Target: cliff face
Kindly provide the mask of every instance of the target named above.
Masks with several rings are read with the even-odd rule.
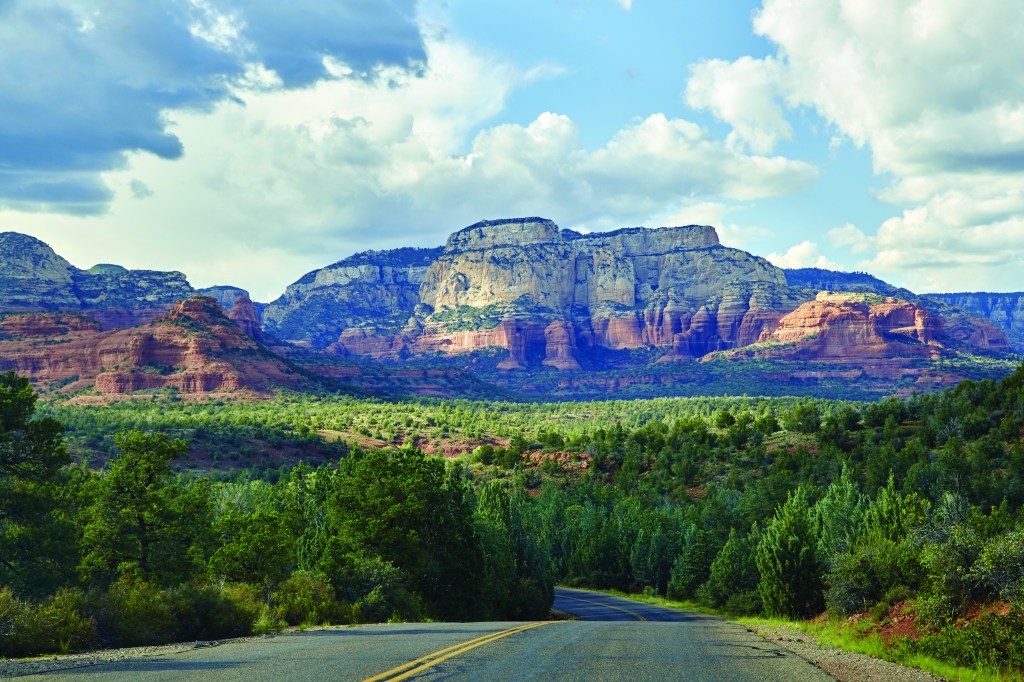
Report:
[[[1011,347],[1015,352],[1024,352],[1024,292],[1010,293],[996,293],[979,292],[975,293],[927,294],[925,296],[957,307],[972,315],[985,318],[1005,333]]]
[[[13,369],[26,376],[41,389],[71,392],[92,387],[97,394],[114,396],[148,390],[172,388],[189,397],[242,391],[259,392],[277,386],[298,386],[303,379],[278,358],[262,348],[223,312],[213,298],[195,297],[177,303],[166,313],[147,324],[129,329],[103,330],[98,322],[83,314],[24,313],[8,315],[0,321],[0,371]]]
[[[768,340],[768,344],[791,344],[790,348],[775,350],[777,356],[807,359],[846,359],[928,355],[931,350],[941,347],[940,339],[945,338],[941,320],[932,316],[928,310],[916,304],[893,298],[870,297],[854,294],[832,294],[822,291],[813,302],[806,303],[780,319],[778,327]]]
[[[502,368],[515,369],[534,363],[575,370],[589,348],[624,349],[660,346],[676,358],[697,357],[713,350],[744,345],[770,332],[781,315],[801,302],[790,294],[782,271],[759,257],[720,245],[713,227],[695,226],[652,229],[636,228],[586,235],[560,229],[551,221],[537,218],[481,222],[452,234],[444,248],[361,254],[304,277],[267,308],[264,319],[270,333],[337,353],[397,359],[420,353],[459,353],[497,346],[510,352]]]
[[[440,255],[442,249],[399,249],[394,251],[361,253],[308,274],[288,287],[282,296],[269,305],[263,312],[262,320],[267,331],[280,338],[316,348],[323,348],[336,341],[344,330],[372,325],[401,326],[412,314],[419,301],[419,289],[429,265]]]
[[[74,292],[74,280],[77,270],[41,241],[29,236],[13,232],[1,232],[0,237],[0,310],[50,310],[77,309],[81,304]]]

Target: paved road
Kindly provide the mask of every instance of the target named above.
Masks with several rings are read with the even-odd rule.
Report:
[[[825,673],[789,653],[775,647],[741,627],[716,618],[641,604],[597,593],[558,588],[555,606],[585,620],[534,623],[408,624],[338,628],[292,633],[262,640],[237,642],[170,655],[135,659],[21,679],[70,680],[217,680],[254,682],[260,680],[460,680],[558,680],[594,682],[604,680],[691,680],[695,681],[770,680],[831,680]]]

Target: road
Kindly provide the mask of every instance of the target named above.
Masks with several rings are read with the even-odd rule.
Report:
[[[809,681],[833,678],[797,657],[766,642],[741,627],[718,618],[642,604],[594,592],[558,588],[555,608],[575,614],[584,620],[524,623],[437,623],[358,626],[294,632],[266,639],[238,641],[169,655],[132,659],[19,679],[94,681],[219,680],[253,682],[263,680],[347,680],[373,682],[405,680],[560,680],[590,682],[605,680],[686,680],[701,681],[764,680]]]

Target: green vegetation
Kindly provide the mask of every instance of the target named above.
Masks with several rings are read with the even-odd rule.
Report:
[[[908,661],[929,659],[1011,675],[1024,673],[1024,372],[1023,368],[1001,382],[967,382],[945,393],[867,403],[801,398],[706,398],[549,404],[425,400],[404,402],[291,395],[251,404],[131,401],[99,409],[51,405],[38,417],[27,382],[4,374],[2,443],[36,443],[0,451],[37,454],[0,471],[0,484],[32,501],[0,510],[4,563],[0,571],[3,656],[122,643],[273,630],[285,623],[544,617],[555,582],[670,597],[738,615],[802,618],[829,611],[831,629],[848,621],[887,657]],[[891,630],[897,613],[915,624],[910,630]],[[70,454],[79,462],[105,463],[100,471],[68,462]],[[451,454],[447,461],[422,451]]]

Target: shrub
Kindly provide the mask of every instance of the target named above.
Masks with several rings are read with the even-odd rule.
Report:
[[[59,592],[44,603],[36,605],[17,599],[8,587],[0,591],[0,657],[20,657],[46,653],[66,653],[83,650],[95,646],[97,639],[96,625],[94,619],[83,616],[80,610],[81,593],[65,590]]]
[[[902,642],[902,647],[910,653],[924,654],[957,665],[976,668],[988,667],[1020,673],[1024,668],[1024,613],[1018,608],[1009,614],[1001,617],[990,613],[966,625],[948,625],[939,632],[926,635],[916,641],[909,640]]]
[[[84,601],[85,609],[96,618],[101,644],[109,646],[136,646],[169,643],[174,639],[177,623],[173,610],[170,594],[146,582],[137,580],[127,576],[119,579],[106,591],[93,590],[88,593]]]
[[[178,641],[191,641],[220,639],[247,635],[252,632],[255,619],[251,609],[233,599],[232,593],[212,585],[198,585],[184,584],[168,591],[172,614],[175,620],[174,639]]]
[[[873,535],[861,537],[850,551],[835,556],[825,580],[827,587],[825,598],[828,612],[839,615],[848,615],[869,610],[873,605],[884,599],[885,595],[895,587],[899,586],[910,592],[919,586],[922,572],[918,551],[911,540],[896,541]]]
[[[300,570],[293,573],[291,577],[281,583],[272,600],[280,617],[290,625],[308,624],[313,625],[335,622],[351,622],[351,609],[346,609],[337,601],[335,593],[326,576],[321,573]]]

